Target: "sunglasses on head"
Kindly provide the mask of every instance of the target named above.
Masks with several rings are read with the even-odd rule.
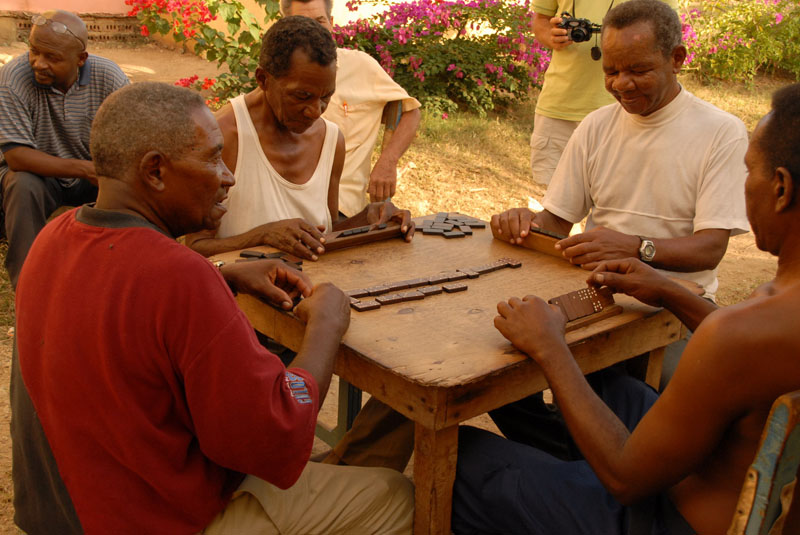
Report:
[[[64,24],[37,14],[32,16],[31,19],[32,24],[39,26],[44,26],[49,24],[53,32],[57,34],[69,34],[80,41],[85,51],[86,46],[83,40],[80,38]]]

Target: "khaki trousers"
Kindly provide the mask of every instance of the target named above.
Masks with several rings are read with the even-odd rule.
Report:
[[[534,129],[530,140],[531,150],[531,165],[533,180],[540,185],[548,185],[553,175],[563,151],[572,133],[580,122],[550,118],[536,113],[534,120]]]
[[[248,475],[233,495],[231,502],[207,527],[203,533],[209,535],[235,534],[260,535],[331,535],[412,534],[414,495],[413,484],[402,474],[389,469],[326,465],[309,462],[297,482],[290,489],[282,490],[258,478]]]

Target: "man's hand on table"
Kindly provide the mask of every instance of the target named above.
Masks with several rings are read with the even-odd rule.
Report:
[[[324,240],[323,235],[324,227],[316,227],[300,218],[295,218],[273,222],[258,227],[264,234],[263,243],[304,259],[316,261],[319,254],[324,253]]]
[[[603,261],[616,260],[637,257],[640,244],[640,237],[615,231],[602,226],[598,226],[586,232],[574,235],[559,241],[555,246],[557,250],[561,251],[563,256],[573,264],[579,265],[584,269],[593,270]]]
[[[367,224],[375,226],[390,221],[395,221],[400,224],[401,230],[404,234],[405,241],[409,242],[412,240],[415,230],[415,225],[411,218],[411,211],[398,209],[390,200],[383,202],[370,203],[366,209]]]
[[[531,228],[538,228],[539,225],[535,223],[536,213],[526,208],[514,208],[492,216],[490,224],[492,228],[497,233],[503,236],[512,244],[519,245],[529,233]]]
[[[298,304],[295,310],[296,315],[309,326],[323,326],[327,331],[332,330],[331,335],[341,338],[348,329],[350,320],[350,311],[349,298],[337,287],[331,283],[323,283],[313,287],[309,296]]]
[[[615,293],[623,293],[629,295],[646,304],[658,307],[663,307],[663,298],[667,291],[678,284],[661,274],[653,268],[635,258],[627,258],[622,260],[612,260],[599,263],[586,281],[589,285],[595,287],[607,286]]]
[[[495,327],[518,349],[528,355],[540,364],[564,354],[570,355],[564,337],[566,318],[558,306],[550,305],[536,296],[528,295],[521,299],[515,297],[506,302],[499,302],[497,308],[499,315],[494,320]]]
[[[265,299],[286,310],[290,310],[294,307],[293,300],[299,296],[308,297],[312,294],[312,285],[308,276],[290,267],[280,260],[258,260],[252,261],[225,264],[220,269],[223,276],[235,291],[252,295]]]

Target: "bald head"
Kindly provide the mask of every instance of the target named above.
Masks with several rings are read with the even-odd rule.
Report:
[[[34,24],[31,33],[40,31],[52,34],[57,38],[62,37],[66,46],[69,40],[74,46],[78,46],[80,50],[85,50],[88,42],[88,31],[85,24],[78,16],[71,12],[62,10],[52,10],[41,13],[41,17],[50,21],[40,25]],[[62,25],[67,29],[61,31]],[[53,22],[61,24],[52,25]]]

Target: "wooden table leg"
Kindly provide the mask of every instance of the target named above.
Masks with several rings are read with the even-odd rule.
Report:
[[[415,512],[414,535],[450,535],[453,486],[456,468],[458,437],[458,425],[435,431],[416,423],[415,429],[414,481],[415,485]]]
[[[631,375],[645,382],[657,390],[659,389],[662,372],[665,348],[659,348],[629,360],[626,363],[626,368]]]

